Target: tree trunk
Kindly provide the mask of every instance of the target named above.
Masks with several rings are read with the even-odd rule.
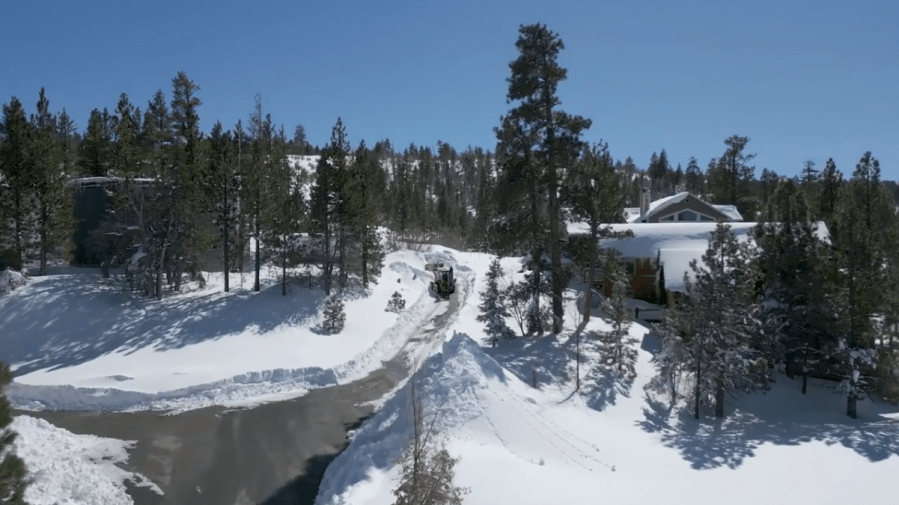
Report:
[[[701,360],[697,360],[697,365],[695,387],[695,400],[694,415],[695,419],[699,420],[700,394],[701,368]]]
[[[586,286],[585,290],[584,303],[585,304],[583,318],[583,322],[587,323],[591,320],[592,304],[592,296],[593,274],[593,261],[588,261],[585,282]]]
[[[256,221],[255,240],[255,272],[254,291],[260,292],[260,279],[261,259],[260,252],[261,246],[259,238],[259,228],[258,217]]]
[[[229,230],[230,222],[229,215],[226,215],[225,219],[223,221],[223,256],[224,292],[229,292]],[[224,188],[223,209],[226,214],[230,213],[228,206],[228,192],[227,177],[225,177]]]
[[[803,375],[802,394],[805,395],[807,390],[807,375]]]
[[[850,418],[855,419],[857,418],[857,398],[854,392],[850,392],[847,398],[847,414]]]
[[[362,248],[361,252],[362,270],[362,278],[363,288],[367,289],[368,285],[368,260],[369,252],[368,231],[367,227],[363,227],[362,238]]]
[[[724,390],[723,381],[720,379],[718,379],[716,385],[716,417],[720,418],[724,418]]]
[[[282,251],[282,296],[287,296],[286,281],[286,275],[287,253],[287,244],[286,246],[287,237],[284,237],[284,243]]]

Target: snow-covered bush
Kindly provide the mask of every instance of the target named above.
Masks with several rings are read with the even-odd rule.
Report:
[[[17,288],[26,284],[26,277],[22,274],[14,270],[8,268],[0,272],[0,295],[10,292]]]
[[[339,333],[343,329],[346,317],[343,302],[336,296],[332,296],[327,301],[323,316],[322,329],[329,334],[334,334]]]
[[[385,311],[390,312],[399,313],[403,311],[405,307],[405,301],[399,292],[394,292],[391,298],[388,302],[387,309],[386,307]]]

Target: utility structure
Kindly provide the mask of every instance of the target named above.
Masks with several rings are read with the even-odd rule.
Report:
[[[425,270],[433,272],[434,279],[429,286],[430,290],[435,293],[442,296],[446,297],[455,292],[455,283],[452,266],[447,267],[442,263],[429,263],[425,265]]]

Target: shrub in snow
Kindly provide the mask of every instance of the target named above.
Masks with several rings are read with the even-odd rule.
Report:
[[[403,311],[405,307],[405,301],[399,292],[394,292],[391,298],[388,302],[387,308],[384,311],[398,313]]]
[[[343,302],[336,296],[332,296],[327,300],[325,310],[323,316],[322,329],[330,334],[334,334],[339,333],[343,329],[346,317]]]
[[[490,265],[487,275],[487,286],[480,294],[481,303],[479,307],[481,312],[477,317],[477,321],[485,323],[485,332],[494,342],[498,339],[511,337],[512,333],[506,324],[506,318],[510,315],[505,305],[505,296],[499,287],[499,279],[503,276],[503,272],[498,257]]]

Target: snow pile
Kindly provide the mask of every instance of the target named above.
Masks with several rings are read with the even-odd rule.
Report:
[[[124,482],[129,481],[140,487],[147,487],[159,494],[163,493],[158,487],[141,475],[123,470],[119,465],[125,464],[128,458],[127,451],[134,443],[88,435],[77,435],[54,426],[43,420],[25,416],[17,416],[10,427],[19,434],[15,442],[15,451],[25,462],[32,480],[25,493],[25,500],[34,505],[113,505],[134,503],[126,493]]]
[[[508,379],[503,369],[481,351],[477,344],[464,334],[457,334],[443,344],[442,352],[428,359],[410,381],[414,381],[418,396],[424,398],[426,423],[433,424],[436,433],[447,433],[450,429],[471,421],[483,414],[481,404],[488,399],[484,390],[489,379],[503,381]],[[325,473],[316,503],[357,503],[355,498],[342,496],[342,492],[364,481],[368,469],[390,470],[413,437],[411,383],[407,382],[355,435],[351,446],[337,457]]]
[[[26,284],[26,279],[22,274],[14,270],[8,268],[0,272],[0,296],[6,293],[12,292],[15,289]]]

